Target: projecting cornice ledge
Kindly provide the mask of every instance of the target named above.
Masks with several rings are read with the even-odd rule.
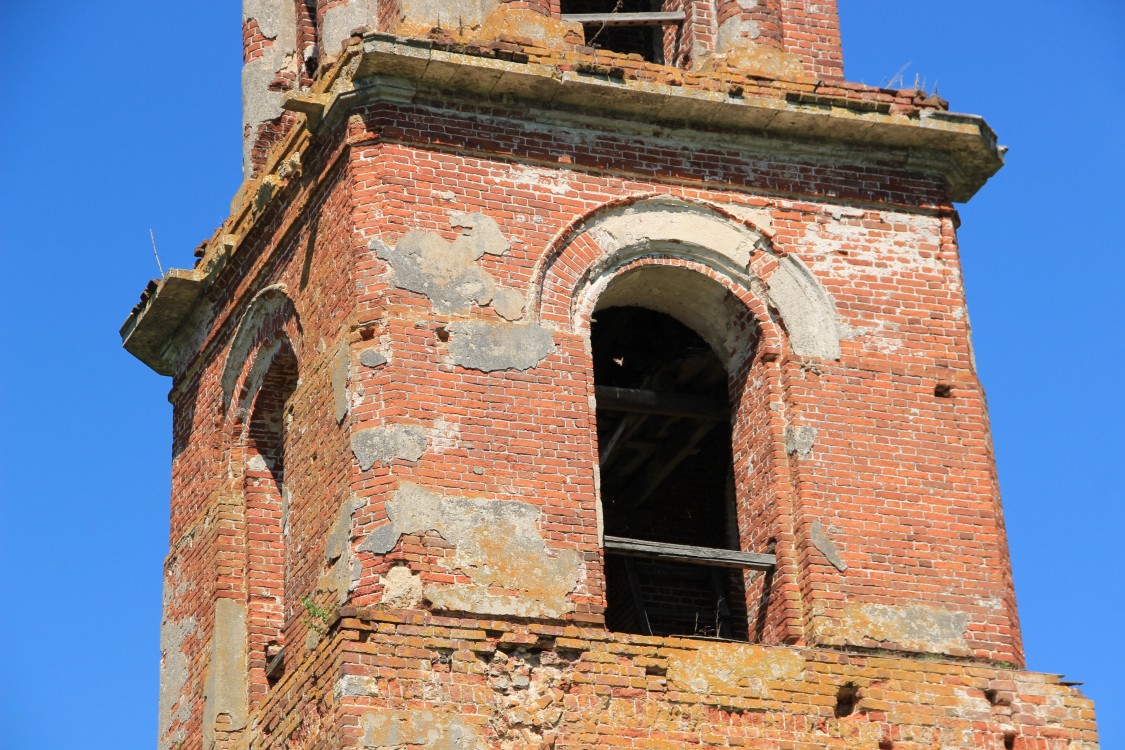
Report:
[[[851,144],[909,152],[907,163],[921,170],[945,175],[953,202],[967,202],[1003,164],[1004,147],[998,146],[996,135],[981,117],[925,108],[909,113],[895,112],[877,102],[791,91],[772,96],[735,96],[736,90],[712,91],[561,70],[554,66],[484,57],[436,49],[424,41],[374,34],[365,37],[351,78],[356,88],[341,100],[385,99],[411,102],[419,93],[442,92],[480,96],[496,101],[522,101],[534,107],[573,113],[586,117],[609,116],[645,123],[662,123],[749,135],[781,137],[811,144]]]
[[[178,359],[175,335],[182,323],[191,313],[204,291],[206,275],[198,270],[171,269],[164,277],[151,283],[142,296],[142,301],[128,318],[120,330],[125,349],[161,375],[175,375]]]

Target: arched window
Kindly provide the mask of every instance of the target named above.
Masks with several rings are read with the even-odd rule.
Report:
[[[246,515],[248,614],[247,630],[251,695],[259,695],[279,679],[284,669],[284,630],[289,613],[285,596],[287,563],[286,532],[288,505],[285,481],[289,403],[297,383],[297,360],[288,341],[282,341],[272,359],[253,398],[246,430],[244,493]]]
[[[760,479],[744,452],[736,462],[734,444],[745,441],[762,417],[747,398],[747,367],[754,359],[759,331],[752,312],[718,282],[695,270],[655,262],[615,274],[601,290],[589,319],[595,395],[605,566],[606,625],[610,630],[656,635],[694,635],[744,640],[759,638],[759,604],[765,581],[757,572],[773,570],[774,556],[766,552],[747,500]]]
[[[611,630],[660,635],[702,635],[745,640],[748,636],[744,586],[739,570],[674,556],[689,549],[738,551],[739,539],[735,514],[730,410],[726,368],[702,337],[670,315],[632,305],[598,310],[591,326],[597,405],[597,422],[604,525],[606,540],[607,625]]]

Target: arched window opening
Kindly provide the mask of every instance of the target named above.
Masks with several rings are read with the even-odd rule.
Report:
[[[586,45],[624,54],[638,54],[646,61],[664,65],[675,58],[675,49],[685,16],[678,3],[661,0],[562,0],[560,7],[563,19],[583,24]],[[665,6],[677,6],[668,10]]]
[[[249,665],[252,687],[273,686],[284,671],[283,634],[288,615],[285,594],[287,562],[286,557],[286,525],[288,510],[288,498],[285,487],[286,444],[289,403],[297,382],[297,361],[291,348],[286,342],[276,353],[253,400],[246,436],[246,462],[244,479],[247,531],[247,548]]]
[[[747,640],[748,631],[743,571],[750,556],[740,552],[735,508],[728,373],[722,361],[696,332],[669,315],[633,305],[598,309],[590,326],[597,405],[597,427],[606,555],[606,623],[610,630],[655,635],[696,635]]]

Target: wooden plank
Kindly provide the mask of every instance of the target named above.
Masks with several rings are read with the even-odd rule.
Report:
[[[595,13],[579,14],[562,14],[562,21],[576,22],[584,24],[612,26],[635,26],[672,25],[681,23],[686,19],[685,11],[671,11],[669,12]]]
[[[695,564],[737,568],[746,568],[765,571],[771,570],[776,562],[776,555],[711,548],[672,544],[612,536],[607,535],[604,540],[604,546],[607,553]]]
[[[611,411],[626,412],[717,421],[730,421],[730,406],[719,399],[687,394],[663,393],[649,390],[599,385],[595,387],[596,408]]]

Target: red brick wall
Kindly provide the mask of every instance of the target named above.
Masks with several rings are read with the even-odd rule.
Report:
[[[781,8],[781,35],[785,50],[800,57],[805,61],[806,67],[815,78],[826,81],[843,81],[843,57],[836,0],[779,0]]]
[[[286,677],[266,704],[253,748],[378,747],[393,726],[399,743],[461,742],[460,747],[649,748],[697,747],[926,749],[936,747],[1030,750],[1067,750],[1097,747],[1091,703],[1053,677],[988,666],[968,670],[955,663],[784,648],[764,649],[744,644],[613,635],[595,629],[501,622],[468,623],[461,619],[398,611],[349,611],[330,636],[322,640],[300,671]],[[841,700],[846,690],[855,693],[851,701]]]
[[[256,362],[280,339],[292,346],[298,373],[284,445],[284,483],[291,502],[282,576],[287,675],[274,691],[264,690],[254,655],[251,695],[262,703],[260,744],[354,746],[366,710],[454,706],[489,739],[509,735],[484,721],[495,696],[481,690],[503,637],[526,647],[547,634],[553,645],[538,650],[566,661],[565,747],[597,746],[609,733],[649,746],[689,742],[673,722],[649,732],[639,716],[691,709],[692,743],[715,744],[720,731],[763,732],[769,743],[804,742],[831,720],[840,673],[872,689],[863,715],[900,748],[922,747],[946,727],[969,746],[1001,747],[1004,722],[1020,725],[1016,747],[1047,749],[1089,730],[1084,702],[1034,675],[1014,676],[995,665],[1023,663],[983,395],[973,369],[953,217],[942,178],[893,163],[859,144],[820,155],[708,133],[599,131],[580,124],[547,129],[519,108],[489,107],[419,94],[413,104],[368,105],[301,158],[302,173],[265,205],[208,292],[206,312],[197,319],[199,354],[175,379],[173,498],[166,620],[188,633],[177,644],[190,666],[180,696],[189,748],[198,747],[215,599],[253,595],[253,496],[244,482],[246,460],[245,420],[251,411]],[[706,277],[742,308],[730,322],[757,343],[732,369],[733,449],[741,547],[778,555],[772,574],[748,576],[745,605],[754,642],[801,647],[817,678],[772,684],[771,710],[793,715],[792,724],[763,727],[758,695],[730,687],[731,705],[713,706],[689,691],[659,686],[663,644],[604,633],[604,582],[598,530],[597,453],[588,331],[591,300],[575,298],[603,251],[590,227],[612,212],[633,210],[657,196],[762,237],[739,281],[689,252],[661,247],[614,271],[675,266]],[[557,618],[458,613],[366,614],[325,647],[299,602],[336,607],[325,546],[348,500],[359,501],[346,542],[358,566],[349,605],[378,607],[393,566],[405,566],[426,587],[471,584],[455,544],[432,529],[406,529],[387,555],[359,548],[389,521],[388,502],[408,483],[462,498],[501,500],[535,509],[547,560],[573,553],[582,571]],[[502,322],[491,305],[439,314],[428,297],[396,286],[389,265],[369,243],[392,249],[410,231],[430,232],[450,244],[462,233],[449,222],[453,213],[483,213],[511,246],[473,263],[525,300],[524,319],[550,329],[555,349],[531,369],[482,372],[452,363],[448,330],[466,321]],[[771,275],[787,255],[800,259],[832,301],[840,336],[840,358],[797,355],[783,318],[769,301]],[[392,425],[417,426],[427,437],[418,460],[398,457],[361,470],[348,443],[358,431]],[[1065,694],[1066,731],[1033,730],[1036,709],[1017,720],[963,686],[968,674],[975,690],[1025,691],[1031,707],[1042,692]],[[326,682],[307,687],[321,675],[374,677],[388,692],[340,699]],[[934,614],[955,633],[911,643],[908,619]],[[341,350],[348,359],[347,416],[336,420],[332,371]],[[857,655],[873,648],[938,653],[940,663]],[[789,450],[787,429],[815,429],[810,452]],[[428,663],[444,693],[423,700],[420,671]],[[493,581],[490,596],[520,598],[519,581]],[[944,705],[943,696],[982,715],[978,726]],[[359,366],[363,348],[387,353],[384,366]],[[847,570],[833,566],[819,539],[824,532]],[[835,733],[870,732],[855,721],[833,724]],[[904,680],[892,699],[884,681]],[[620,711],[604,718],[605,699]]]

